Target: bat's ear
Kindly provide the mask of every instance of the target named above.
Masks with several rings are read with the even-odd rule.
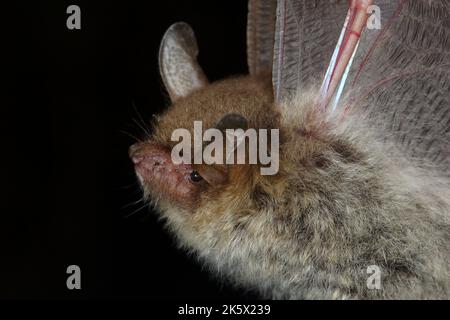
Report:
[[[196,59],[198,54],[198,48],[194,33],[190,26],[183,22],[179,22],[170,26],[164,35],[160,45],[159,56],[159,65],[161,76],[172,101],[173,102],[180,98],[185,96],[196,90],[201,88],[206,85],[208,81]]]

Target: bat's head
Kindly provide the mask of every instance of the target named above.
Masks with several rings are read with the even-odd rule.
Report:
[[[232,78],[209,84],[195,60],[196,47],[192,32],[186,24],[176,24],[170,28],[163,39],[160,54],[160,69],[163,80],[171,99],[171,104],[165,112],[154,120],[152,137],[131,147],[129,152],[145,195],[171,223],[185,235],[193,232],[224,215],[233,214],[236,218],[257,209],[255,200],[264,188],[272,188],[279,179],[280,173],[261,175],[261,168],[271,166],[271,163],[249,163],[250,145],[247,139],[247,146],[244,153],[247,160],[244,164],[237,164],[237,157],[232,164],[226,162],[227,129],[245,130],[254,129],[257,134],[255,142],[259,147],[260,129],[266,129],[267,145],[266,155],[271,157],[272,129],[278,128],[279,116],[273,106],[273,96],[270,76],[247,76]],[[212,129],[221,134],[223,144],[212,153],[223,151],[223,156],[213,163],[207,163],[203,156],[199,164],[194,161],[197,151],[195,144],[200,140],[204,156],[208,146],[217,138],[205,139],[208,129]],[[190,142],[191,146],[181,150],[176,148],[182,142]],[[201,124],[200,136],[196,136],[195,126]],[[180,130],[187,135],[183,139],[176,133]],[[182,161],[175,160],[173,155],[182,157]],[[233,156],[237,153],[237,149],[233,149]]]
[[[270,140],[270,130],[277,127],[277,114],[272,108],[270,82],[262,78],[242,77],[221,81],[198,89],[184,97],[175,100],[164,114],[157,117],[153,124],[154,133],[150,139],[133,145],[130,149],[130,155],[135,165],[136,172],[146,194],[161,203],[166,203],[192,213],[206,201],[210,202],[215,199],[227,188],[243,191],[237,193],[238,197],[245,194],[243,189],[250,186],[253,180],[253,174],[260,174],[261,164],[237,164],[236,158],[231,165],[226,163],[226,145],[227,141],[226,130],[230,130],[267,129]],[[211,148],[215,138],[210,141],[205,140],[209,129],[217,130],[223,139],[215,152],[223,151],[223,156],[213,163],[207,163],[206,155],[208,144]],[[200,149],[200,160],[195,163],[194,158]],[[187,147],[183,149],[176,149],[183,144]],[[249,159],[249,149],[244,153]],[[185,136],[177,134],[180,130]],[[232,150],[237,154],[237,149]],[[176,161],[179,156],[181,161]],[[201,149],[195,148],[201,145]]]

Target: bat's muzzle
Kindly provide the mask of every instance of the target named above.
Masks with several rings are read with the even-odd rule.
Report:
[[[189,203],[198,189],[196,185],[189,179],[193,169],[192,165],[188,164],[174,164],[171,158],[171,154],[170,149],[155,142],[142,142],[131,146],[129,150],[129,155],[135,167],[136,173],[144,188],[151,194],[154,190],[159,194],[163,194],[180,203]]]

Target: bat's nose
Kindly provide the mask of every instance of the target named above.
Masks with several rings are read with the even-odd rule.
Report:
[[[142,147],[140,143],[136,143],[129,148],[129,156],[135,165],[136,165],[142,162],[144,158],[144,156],[142,153]]]
[[[142,162],[143,158],[144,157],[139,155],[135,155],[131,157],[132,160],[135,165],[136,163],[136,165]]]

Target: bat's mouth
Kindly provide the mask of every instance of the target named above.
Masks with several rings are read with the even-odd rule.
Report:
[[[134,164],[136,173],[146,193],[153,194],[157,193],[181,204],[190,204],[195,197],[196,192],[198,188],[189,178],[194,168],[189,164],[175,164],[172,162],[170,150],[164,146],[153,142],[141,142],[130,147],[129,154]]]

